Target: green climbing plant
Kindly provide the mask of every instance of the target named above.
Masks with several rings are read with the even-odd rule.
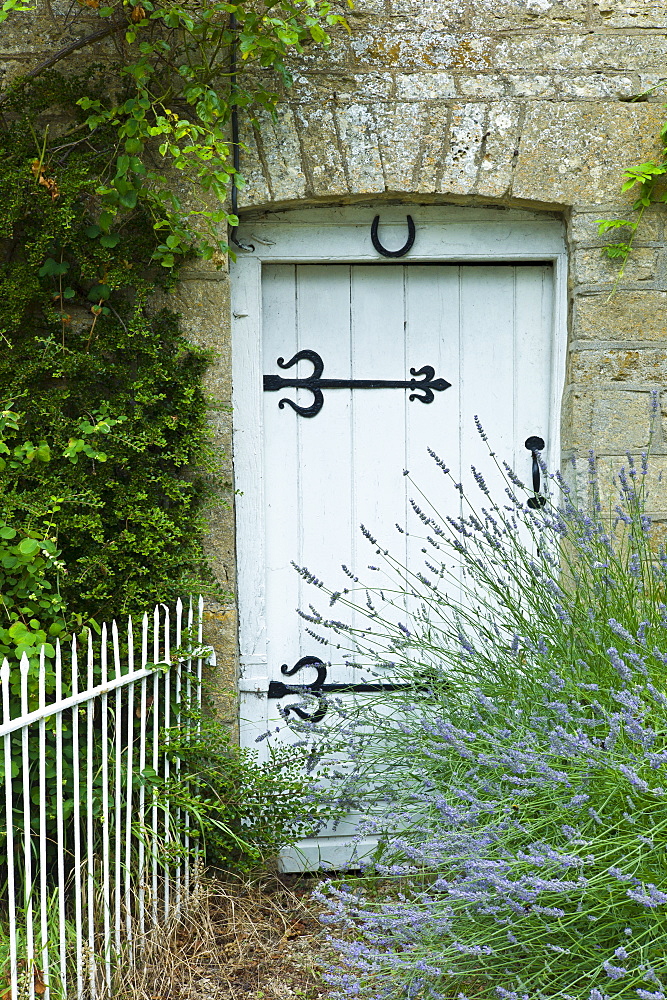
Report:
[[[0,25],[9,17],[12,12],[21,12],[34,10],[34,7],[20,0],[5,0],[0,8]]]
[[[6,411],[0,448],[0,517],[8,546],[23,545],[25,536],[40,544],[41,555],[31,541],[8,559],[32,555],[19,586],[38,596],[34,599],[17,598],[17,608],[0,608],[0,627],[22,631],[11,615],[20,612],[32,632],[49,632],[50,594],[58,592],[58,619],[106,620],[212,587],[202,545],[206,506],[225,492],[205,415],[209,406],[201,382],[211,354],[189,342],[180,329],[177,313],[168,307],[178,268],[160,268],[151,260],[159,238],[150,225],[150,208],[142,195],[113,231],[105,235],[95,220],[100,213],[96,190],[114,140],[113,126],[100,126],[84,143],[36,134],[36,127],[56,110],[61,120],[84,126],[84,113],[75,103],[83,90],[95,96],[96,75],[62,78],[51,70],[12,95],[5,129],[0,131],[0,407]],[[33,569],[45,572],[52,588],[45,597],[27,580]]]
[[[224,202],[232,180],[240,187],[243,182],[236,172],[228,125],[234,108],[245,108],[251,116],[260,109],[273,113],[280,98],[275,85],[289,86],[291,78],[287,62],[289,52],[303,52],[308,45],[329,46],[331,27],[347,23],[328,0],[262,0],[183,2],[143,0],[136,3],[120,0],[104,6],[97,0],[85,0],[88,15],[100,22],[88,36],[90,44],[109,34],[116,38],[122,57],[103,96],[80,95],[78,103],[87,113],[84,129],[90,133],[113,128],[113,142],[95,190],[100,203],[96,223],[104,237],[108,238],[142,199],[159,239],[153,255],[167,269],[194,249],[203,257],[220,264],[229,247],[221,235],[223,224],[238,224]],[[28,10],[22,0],[5,0],[6,15]],[[58,61],[62,53],[57,53],[26,76],[30,79]],[[79,123],[71,139],[85,142]],[[72,45],[60,51],[71,54]],[[84,47],[85,37],[74,48]]]
[[[667,189],[662,180],[667,174],[667,121],[658,132],[662,147],[661,153],[656,159],[628,168],[624,171],[624,180],[621,188],[622,194],[638,188],[639,192],[632,206],[632,210],[636,215],[635,219],[618,218],[597,220],[599,235],[612,231],[617,232],[625,236],[605,246],[603,252],[608,258],[621,261],[612,290],[612,295],[624,275],[626,266],[632,252],[635,236],[646,211],[652,204],[667,203]],[[649,90],[635,99],[644,99]]]

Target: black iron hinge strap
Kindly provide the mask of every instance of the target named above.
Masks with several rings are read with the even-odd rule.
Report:
[[[267,695],[269,699],[279,699],[288,695],[297,694],[314,697],[319,700],[319,706],[313,714],[309,714],[299,707],[292,705],[283,708],[284,713],[294,712],[302,720],[315,723],[323,719],[328,708],[323,696],[329,693],[371,693],[388,692],[415,689],[413,684],[372,683],[347,684],[343,683],[326,683],[327,667],[317,656],[303,656],[292,668],[285,664],[281,665],[281,673],[286,676],[292,676],[306,667],[314,667],[317,672],[316,680],[308,684],[286,684],[281,681],[270,681]]]
[[[314,365],[312,374],[303,378],[287,378],[273,374],[263,376],[263,388],[265,392],[272,392],[287,388],[307,389],[313,393],[313,403],[308,407],[300,406],[288,398],[282,398],[278,404],[281,409],[287,404],[303,417],[314,417],[322,408],[324,401],[322,389],[371,389],[394,388],[411,389],[410,401],[417,399],[425,405],[434,401],[434,393],[446,390],[452,385],[444,379],[435,377],[435,369],[428,364],[420,369],[410,368],[411,380],[359,379],[338,379],[322,378],[324,364],[319,354],[311,349],[305,349],[298,352],[287,362],[281,356],[277,360],[278,366],[283,369],[291,368],[303,359],[309,361]]]

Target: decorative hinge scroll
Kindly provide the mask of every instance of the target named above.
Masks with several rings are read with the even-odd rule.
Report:
[[[282,709],[286,716],[291,711],[304,721],[316,723],[323,719],[327,710],[326,693],[369,693],[388,692],[412,689],[412,684],[371,683],[346,684],[342,683],[325,683],[328,669],[322,660],[314,656],[303,656],[292,668],[285,664],[281,665],[281,673],[286,676],[292,676],[307,667],[314,667],[317,672],[316,679],[309,684],[286,684],[280,681],[270,681],[268,691],[268,699],[279,699],[292,694],[299,694],[318,698],[319,704],[312,716],[298,706],[291,705]]]

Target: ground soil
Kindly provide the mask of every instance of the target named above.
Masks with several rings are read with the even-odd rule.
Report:
[[[310,894],[318,881],[317,877],[268,875],[252,880],[203,878],[196,889],[182,918],[153,937],[141,960],[127,975],[123,987],[116,995],[129,1000],[289,1000],[324,1000],[328,991],[321,975],[332,957],[326,942],[326,932],[319,918],[319,909]]]

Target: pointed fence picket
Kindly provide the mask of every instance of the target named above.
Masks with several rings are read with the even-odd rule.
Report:
[[[4,997],[51,1000],[110,997],[118,965],[135,960],[148,933],[159,923],[178,913],[189,893],[198,854],[193,849],[191,816],[181,807],[171,811],[168,799],[158,800],[153,791],[154,783],[187,778],[180,761],[171,762],[160,733],[172,726],[193,725],[188,709],[200,710],[203,661],[215,664],[214,653],[202,647],[202,598],[195,607],[177,602],[173,616],[164,604],[142,619],[139,635],[130,618],[122,639],[117,625],[103,626],[98,650],[89,633],[86,649],[58,643],[51,661],[42,650],[36,663],[23,654],[18,670],[5,659],[0,668],[2,771],[4,793],[0,798],[5,837],[0,846],[4,899],[0,893],[0,928],[7,952],[0,966],[0,991]]]

